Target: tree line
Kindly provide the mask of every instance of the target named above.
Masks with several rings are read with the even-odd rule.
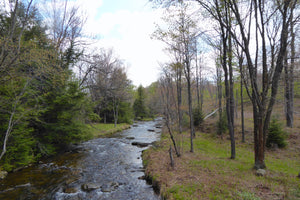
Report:
[[[33,0],[27,1],[5,1],[0,10],[0,145],[0,169],[9,171],[19,167],[25,166],[40,159],[45,156],[53,155],[70,147],[70,145],[90,138],[91,136],[87,130],[87,124],[99,122],[108,123],[130,123],[136,117],[148,117],[148,112],[140,114],[132,109],[137,92],[135,88],[127,76],[125,62],[111,49],[98,49],[91,51],[87,49],[93,43],[86,39],[82,31],[86,20],[82,14],[79,7],[68,1],[45,1],[44,7],[35,5]],[[141,90],[145,89],[140,85]]]
[[[255,168],[265,168],[265,149],[273,108],[275,104],[280,80],[284,80],[285,86],[285,104],[286,126],[293,127],[293,105],[294,71],[297,64],[297,57],[298,53],[296,48],[297,40],[296,33],[299,28],[299,2],[295,0],[273,1],[267,1],[253,0],[249,1],[219,0],[208,1],[204,0],[176,1],[171,0],[159,1],[152,0],[157,5],[165,8],[164,26],[157,26],[157,30],[153,33],[153,37],[164,42],[173,61],[162,65],[162,75],[159,81],[164,109],[165,122],[177,155],[180,156],[180,140],[177,135],[182,132],[183,115],[187,112],[189,119],[190,143],[190,151],[194,152],[193,141],[195,134],[195,118],[203,120],[202,100],[203,90],[203,68],[204,64],[201,59],[204,54],[199,47],[203,45],[204,52],[208,45],[215,54],[215,64],[216,68],[215,79],[218,100],[219,126],[225,123],[229,133],[231,144],[231,158],[235,159],[236,155],[235,148],[235,119],[236,107],[235,86],[239,79],[240,91],[243,141],[245,141],[244,126],[243,100],[246,93],[252,105],[253,117],[253,125]],[[187,99],[187,103],[182,105],[183,97]],[[183,96],[185,90],[187,96]],[[196,94],[193,98],[193,90]],[[221,133],[225,130],[219,129]],[[188,108],[184,108],[186,104]],[[284,74],[282,79],[283,70]]]

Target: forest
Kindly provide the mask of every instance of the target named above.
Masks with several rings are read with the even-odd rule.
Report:
[[[155,148],[145,153],[146,173],[160,190],[160,194],[168,199],[273,199],[280,198],[295,199],[299,198],[299,164],[298,160],[299,154],[299,64],[299,2],[295,1],[181,1],[153,1],[156,6],[165,10],[164,24],[159,24],[151,37],[166,43],[166,50],[172,59],[170,63],[161,64],[162,74],[158,82],[165,124],[162,140]],[[209,56],[208,50],[213,53],[214,70],[209,65]],[[263,181],[259,179],[253,180],[253,174],[266,177]],[[156,164],[163,159],[164,163]],[[273,185],[278,184],[285,189]],[[252,156],[246,152],[253,152]]]
[[[170,62],[160,64],[161,74],[157,81],[146,87],[133,85],[127,74],[125,61],[119,57],[114,49],[99,48],[89,49],[92,42],[84,37],[83,29],[86,19],[80,13],[80,8],[66,1],[62,2],[56,1],[42,8],[33,1],[21,1],[15,0],[0,9],[0,170],[10,171],[37,162],[42,158],[52,156],[69,149],[73,145],[93,138],[91,126],[110,123],[116,126],[121,123],[132,124],[134,120],[151,120],[158,116],[163,117],[163,132],[158,147],[147,151],[144,155],[149,177],[155,174],[162,178],[159,183],[169,184],[160,170],[174,171],[185,158],[197,168],[206,169],[200,161],[199,152],[214,150],[227,158],[226,163],[239,162],[246,151],[251,153],[246,162],[254,168],[256,173],[266,173],[265,169],[273,168],[272,162],[279,162],[287,156],[292,163],[289,173],[283,175],[287,179],[293,176],[290,182],[286,181],[285,196],[299,197],[299,168],[300,136],[300,102],[299,33],[300,5],[298,0],[235,1],[231,0],[213,1],[200,0],[184,1],[168,0],[162,1],[150,0],[156,7],[164,10],[163,25],[158,23],[150,38],[164,42]],[[183,195],[194,193],[176,185],[169,190],[165,189],[165,196],[176,199],[176,193],[181,190]],[[298,192],[290,191],[289,186],[294,184]],[[277,178],[279,172],[272,170],[272,175]],[[276,161],[267,160],[276,156],[280,158]],[[219,149],[213,149],[212,140]],[[157,166],[162,156],[164,162]],[[245,197],[246,193],[242,193],[240,197]]]
[[[123,61],[117,56],[113,49],[97,49],[90,54],[86,49],[90,42],[83,39],[82,30],[85,20],[81,15],[78,7],[71,5],[66,1],[62,3],[54,1],[45,8],[38,7],[33,1],[12,1],[0,10],[0,43],[1,49],[0,58],[0,110],[1,150],[0,161],[1,169],[9,171],[37,161],[42,157],[54,155],[69,148],[71,144],[86,140],[92,137],[87,125],[98,122],[109,123],[131,123],[134,116],[132,106],[135,94],[135,88],[127,77]]]

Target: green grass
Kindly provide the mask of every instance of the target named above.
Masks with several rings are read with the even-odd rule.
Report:
[[[203,185],[195,183],[191,183],[193,184],[183,185],[177,184],[173,186],[169,189],[168,190],[166,196],[168,196],[172,195],[172,196],[174,199],[183,200],[196,199],[193,196],[194,193],[201,190],[202,187],[203,189]]]
[[[261,199],[254,194],[246,191],[244,192],[239,192],[237,193],[239,198],[245,200],[259,200]]]
[[[98,123],[96,124],[88,125],[88,131],[91,132],[93,138],[102,137],[100,136],[105,136],[130,128],[130,125],[124,123],[120,124],[117,124],[116,128],[115,126],[114,128],[114,124],[110,124]]]
[[[155,118],[146,117],[142,118],[139,117],[137,120],[140,121],[153,121]]]
[[[167,182],[162,185],[167,185],[163,192],[163,196],[165,196],[169,199],[236,199],[255,200],[272,198],[269,196],[261,198],[259,188],[256,188],[257,185],[262,185],[270,190],[265,195],[270,192],[283,195],[289,199],[297,199],[300,194],[300,182],[297,176],[300,169],[300,163],[297,159],[289,158],[273,153],[266,152],[267,175],[264,177],[257,177],[253,168],[254,164],[254,155],[252,145],[240,143],[236,144],[236,160],[230,159],[230,141],[216,138],[208,134],[198,133],[194,141],[194,153],[189,153],[190,147],[190,140],[186,133],[183,143],[183,151],[185,155],[176,161],[180,163],[180,169],[184,168],[183,175],[176,178],[182,181],[179,184],[176,180],[159,180],[157,181]],[[166,147],[170,147],[170,140],[163,136],[161,142],[155,150],[148,150],[154,154],[167,154]],[[175,174],[178,172],[174,171],[164,171],[154,172],[157,176],[157,173],[163,175],[164,173],[171,177],[171,172]],[[191,183],[190,177],[198,177],[199,181]],[[151,160],[146,163],[151,165]],[[205,172],[206,176],[202,177]]]

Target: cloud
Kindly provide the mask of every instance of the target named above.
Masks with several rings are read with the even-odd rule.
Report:
[[[120,56],[120,59],[123,59],[128,66],[128,76],[136,86],[140,85],[147,86],[157,80],[159,72],[159,62],[167,61],[167,57],[163,52],[164,45],[160,42],[155,40],[151,40],[150,37],[155,28],[155,23],[160,21],[162,11],[158,9],[152,9],[151,6],[147,0],[131,0],[124,3],[123,0],[114,0],[114,2],[107,0],[77,0],[75,1],[68,1],[68,7],[77,6],[80,8],[80,14],[87,19],[83,29],[83,36],[82,40],[88,42],[89,46],[85,47],[87,53],[92,52],[97,48],[113,48],[116,54]],[[41,0],[45,2],[41,6],[49,9],[51,1],[47,0]],[[65,0],[56,0],[57,5],[64,5]]]
[[[150,36],[155,28],[154,22],[160,21],[161,12],[157,10],[148,9],[150,10],[137,11],[121,10],[115,12],[105,13],[101,15],[98,19],[93,22],[94,24],[93,28],[91,28],[93,33],[97,33],[101,35],[101,38],[97,44],[100,47],[114,48],[117,54],[129,64],[128,73],[129,77],[135,85],[143,84],[141,85],[146,86],[157,80],[159,71],[158,61],[163,61],[167,59],[166,55],[163,53],[162,49],[164,48],[161,42],[150,39]]]

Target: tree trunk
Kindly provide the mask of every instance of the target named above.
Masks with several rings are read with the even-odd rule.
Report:
[[[171,165],[171,167],[174,168],[174,161],[172,152],[172,148],[170,145],[169,152],[170,159]]]
[[[195,137],[194,125],[193,120],[192,105],[192,101],[191,86],[190,80],[187,80],[188,90],[188,102],[189,110],[190,126],[190,135],[191,147],[190,152],[194,152],[193,145],[193,137]]]
[[[294,26],[294,22],[292,22],[291,25],[291,61],[289,66],[288,63],[288,57],[286,52],[286,54],[284,66],[285,74],[285,108],[286,122],[286,126],[292,128],[293,126],[293,104],[294,92],[294,88],[293,71],[295,63],[295,39]]]
[[[238,116],[238,102],[239,104],[238,99],[239,95],[238,94],[238,89],[236,89],[236,96],[234,100],[236,101],[234,101],[235,107],[234,111],[235,109],[235,117],[237,120]]]
[[[244,123],[244,111],[243,94],[243,78],[244,80],[243,71],[243,59],[241,58],[239,58],[239,67],[241,76],[240,79],[240,94],[241,110],[241,118],[242,134],[242,141],[244,144],[245,140],[245,136]]]
[[[176,81],[177,97],[177,105],[178,121],[179,132],[181,135],[182,131],[182,113],[181,109],[182,101],[182,82],[181,84],[182,76],[182,67],[180,62],[180,65],[176,67],[177,73],[176,71],[177,75]]]
[[[232,46],[232,42],[230,34],[229,33],[228,43],[229,41],[228,50],[229,55],[228,58],[229,77],[229,95],[230,119],[230,123],[229,128],[231,144],[231,159],[235,159],[236,155],[235,147],[235,143],[234,124],[234,115],[235,109],[234,90],[234,83],[233,76],[232,57],[232,53],[233,55]],[[231,17],[229,14],[229,24],[231,27]]]
[[[169,134],[175,150],[175,152],[178,158],[179,156],[180,158],[180,153],[177,147],[176,141],[175,141],[172,130],[171,129],[169,120],[170,120],[168,116],[166,120],[166,125],[168,129]]]
[[[259,112],[257,120],[256,131],[256,137],[255,142],[256,142],[255,146],[258,148],[255,148],[255,168],[258,169],[262,169],[266,168],[265,161],[265,138],[263,129],[264,125],[263,123],[263,119],[260,113],[261,112]]]
[[[221,75],[221,71],[220,71],[221,69],[217,67],[217,93],[216,97],[217,96],[219,110],[218,114],[219,112],[219,122],[221,122],[222,118],[222,111],[223,113],[222,106],[222,84]],[[221,139],[223,139],[223,133],[222,128],[220,131]]]
[[[114,127],[117,127],[118,115],[118,109],[119,105],[118,100],[117,101],[114,97],[113,102],[113,107],[114,121]]]
[[[6,131],[4,140],[1,154],[0,155],[0,161],[2,158],[5,154],[7,150],[6,151],[7,142],[13,127],[13,120],[15,112],[16,106],[15,104],[13,112],[11,113],[9,121],[7,130]]]
[[[197,109],[201,108],[200,107],[200,99],[199,84],[199,71],[197,52],[197,43],[196,45],[196,61],[195,59],[196,65],[196,86],[197,102]]]
[[[176,153],[177,157],[180,157],[180,153],[172,130],[172,119],[176,119],[172,113],[172,102],[175,102],[175,96],[170,94],[173,93],[172,81],[168,76],[166,72],[166,76],[165,79],[161,81],[161,84],[163,89],[161,89],[161,94],[164,108],[165,124],[167,128],[172,142]]]
[[[256,105],[253,105],[253,110],[254,128],[254,149],[255,159],[255,163],[254,167],[257,169],[262,169],[266,168],[265,162],[264,159],[265,156],[264,153],[263,128],[263,121],[261,113]]]

